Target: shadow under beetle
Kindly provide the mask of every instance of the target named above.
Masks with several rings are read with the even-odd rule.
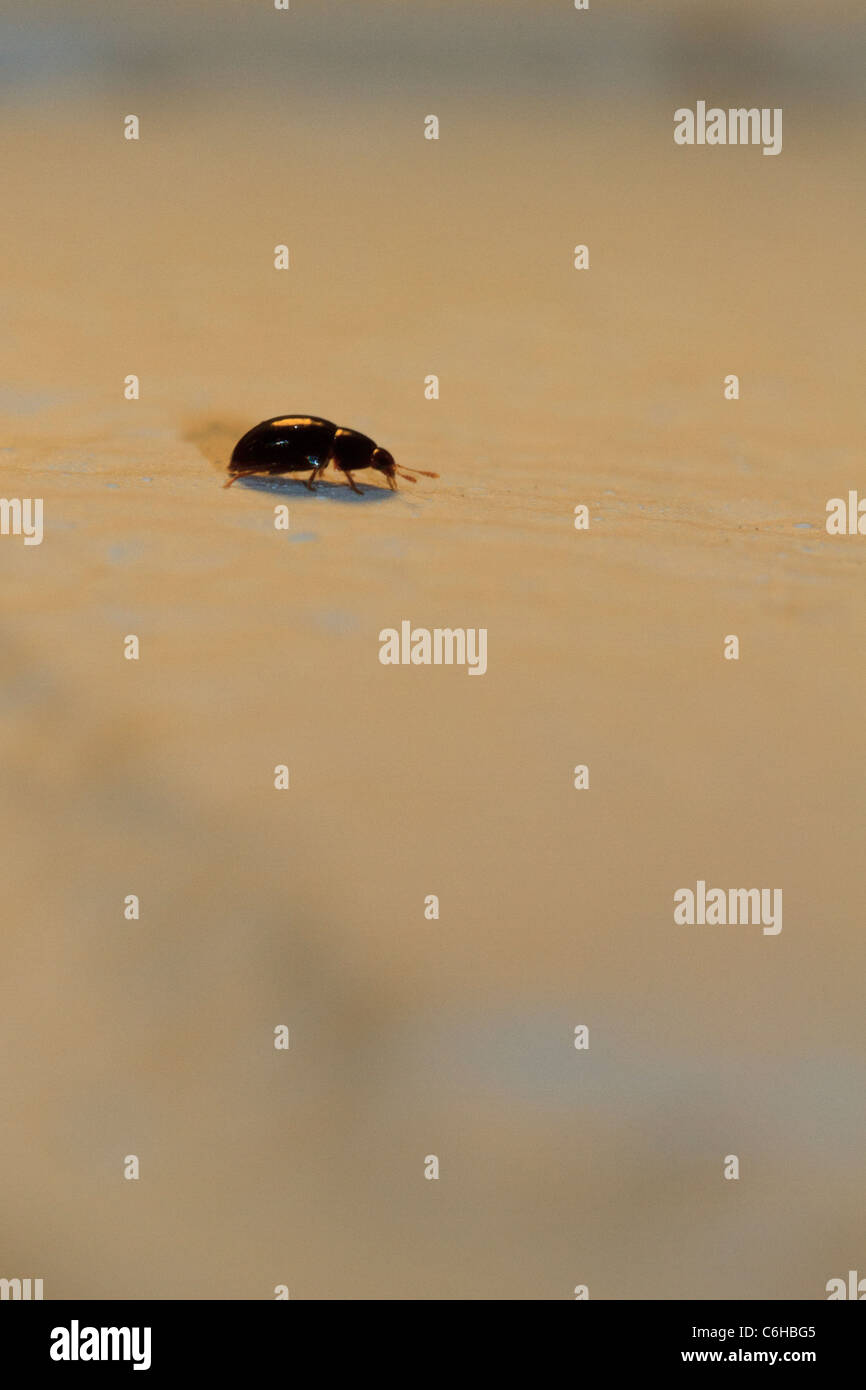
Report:
[[[228,468],[231,475],[224,486],[229,487],[237,478],[257,474],[278,475],[310,471],[308,477],[301,480],[311,491],[315,491],[314,483],[331,463],[343,473],[353,492],[362,493],[351,475],[356,470],[372,468],[383,474],[392,490],[397,490],[396,476],[416,482],[413,473],[397,465],[389,452],[358,431],[337,426],[322,418],[298,415],[283,415],[260,423],[243,435],[234,448]],[[437,478],[436,473],[415,468],[414,473]]]

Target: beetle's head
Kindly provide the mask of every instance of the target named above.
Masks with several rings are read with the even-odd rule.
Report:
[[[370,466],[384,474],[388,481],[391,488],[396,490],[396,463],[390,452],[383,448],[377,446],[372,453]]]
[[[415,468],[412,472],[396,464],[391,452],[376,446],[371,457],[370,466],[380,471],[385,475],[392,490],[397,490],[397,484],[396,480],[398,476],[415,483],[417,479],[414,473],[421,473],[425,476],[438,478],[438,474]]]

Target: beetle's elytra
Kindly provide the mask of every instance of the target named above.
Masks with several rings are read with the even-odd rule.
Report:
[[[229,487],[237,478],[257,474],[278,475],[310,471],[308,477],[302,480],[311,491],[315,490],[314,483],[331,463],[343,473],[353,492],[362,493],[351,475],[356,470],[372,467],[383,474],[392,490],[397,490],[396,476],[416,482],[413,473],[398,466],[390,453],[361,432],[337,426],[324,419],[303,415],[283,415],[261,422],[246,433],[235,446],[228,467],[231,475],[224,486]],[[416,468],[415,472],[434,478],[439,475]]]

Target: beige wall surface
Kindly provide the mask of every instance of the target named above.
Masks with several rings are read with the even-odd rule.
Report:
[[[856,4],[594,5],[473,3],[161,4],[38,4],[4,11],[0,492],[44,501],[43,544],[0,535],[0,829],[4,885],[0,984],[0,1276],[42,1276],[47,1298],[269,1298],[281,1283],[298,1299],[559,1299],[586,1283],[592,1298],[824,1298],[827,1279],[864,1266],[863,971],[864,537],[827,534],[826,500],[866,488],[863,323],[864,127],[856,95],[866,27]],[[253,423],[281,413],[315,413],[370,433],[402,463],[439,473],[392,494],[361,474],[362,499],[334,480],[312,496],[294,481],[262,479],[220,487],[233,443]],[[401,624],[488,629],[488,671],[380,664],[379,631]],[[784,109],[784,148],[676,146],[673,113],[697,104]],[[783,929],[674,923],[675,889],[782,888]],[[125,895],[140,896],[140,921],[124,920]],[[574,765],[590,766],[590,789],[574,790]],[[275,765],[290,766],[290,790],[274,790]],[[589,270],[572,268],[576,243],[590,247]],[[139,661],[123,659],[126,634],[140,637]],[[278,243],[290,246],[291,269],[273,269]],[[123,139],[128,113],[140,117],[141,139]],[[140,400],[124,400],[126,375],[140,377]],[[290,1050],[272,1047],[279,1023],[290,1026]]]

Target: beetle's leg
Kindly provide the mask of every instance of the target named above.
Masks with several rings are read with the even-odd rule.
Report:
[[[327,466],[327,460],[323,463],[314,460],[313,469],[308,478],[304,480],[306,486],[310,491],[315,491],[314,483],[325,470]]]
[[[348,484],[354,492],[359,495],[363,495],[363,490],[356,484],[348,470],[343,470]]]

